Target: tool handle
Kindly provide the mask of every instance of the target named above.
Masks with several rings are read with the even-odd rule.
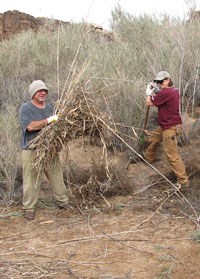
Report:
[[[148,122],[149,114],[150,106],[147,106],[145,118],[144,125],[144,130],[146,130]]]

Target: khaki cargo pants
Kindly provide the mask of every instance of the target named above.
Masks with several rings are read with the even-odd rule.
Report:
[[[38,199],[39,195],[42,175],[40,177],[33,166],[34,162],[34,156],[35,152],[31,150],[23,150],[22,154],[23,166],[23,198],[22,202],[24,210],[28,210],[34,209]],[[56,156],[52,162],[49,170],[46,175],[50,182],[55,200],[59,203],[63,204],[68,202],[67,191],[63,179],[63,174],[59,156]]]
[[[163,145],[166,156],[167,159],[170,165],[172,170],[175,174],[177,176],[177,180],[180,184],[184,184],[189,182],[188,176],[187,176],[184,164],[179,154],[178,155],[177,140],[177,136],[181,134],[182,132],[182,125],[178,125],[163,131],[160,126],[150,134],[148,146],[146,150],[144,155],[146,160],[151,163],[154,161],[157,147],[160,142],[163,141]]]

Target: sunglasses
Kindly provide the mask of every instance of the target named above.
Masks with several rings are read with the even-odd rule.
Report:
[[[170,78],[165,78],[162,80],[159,80],[155,81],[156,83],[161,84],[165,81],[164,80],[168,80]]]

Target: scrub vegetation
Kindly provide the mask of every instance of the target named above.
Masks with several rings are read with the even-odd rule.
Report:
[[[112,12],[112,39],[108,39],[100,32],[92,33],[86,23],[72,24],[65,27],[61,25],[53,32],[42,29],[36,33],[29,31],[17,35],[0,43],[0,187],[1,217],[4,223],[9,229],[18,227],[19,232],[16,236],[20,242],[20,236],[27,236],[32,230],[36,233],[30,238],[37,242],[31,253],[29,239],[19,255],[13,254],[12,262],[13,268],[9,265],[10,261],[9,254],[4,252],[8,248],[13,251],[12,241],[6,242],[6,229],[3,233],[1,255],[6,260],[0,269],[3,278],[30,278],[169,278],[197,278],[199,273],[194,264],[186,260],[193,255],[187,253],[184,245],[188,245],[190,253],[195,252],[198,261],[196,244],[189,234],[194,230],[199,231],[199,195],[198,187],[199,175],[199,161],[198,157],[200,98],[200,19],[183,20],[176,18],[171,18],[167,15],[134,17],[118,7]],[[99,112],[107,117],[117,132],[108,146],[103,146],[103,151],[99,152],[98,144],[90,149],[90,143],[84,143],[88,153],[82,153],[82,144],[76,140],[72,140],[70,147],[62,153],[62,159],[66,183],[70,187],[69,192],[75,199],[75,212],[68,213],[60,212],[53,206],[44,180],[43,196],[40,200],[39,227],[34,230],[34,221],[25,233],[16,220],[16,216],[24,223],[20,209],[22,190],[22,173],[18,111],[21,104],[30,99],[28,88],[31,82],[36,79],[44,80],[49,89],[49,100],[55,104],[73,88],[69,85],[80,83],[84,88],[84,92],[91,95]],[[184,125],[185,132],[180,144],[186,159],[186,165],[192,180],[191,192],[185,195],[169,190],[161,176],[156,172],[157,181],[151,179],[154,169],[149,172],[148,167],[142,162],[138,162],[140,169],[131,169],[126,173],[128,166],[118,164],[125,161],[124,154],[138,155],[134,151],[138,151],[138,140],[143,132],[145,112],[145,91],[147,85],[160,70],[165,70],[171,74],[174,84],[181,91],[181,115],[186,122],[190,121],[189,127]],[[105,151],[114,153],[111,162],[104,157],[104,168],[99,163]],[[45,247],[39,247],[37,236],[41,233],[40,241],[53,241]],[[90,164],[81,164],[83,157],[88,158],[90,153]],[[160,171],[166,167],[158,163],[155,167]],[[30,256],[31,260],[20,257],[24,253]],[[148,175],[148,184],[142,185],[143,181]],[[167,177],[173,180],[171,173],[164,173]],[[181,238],[181,242],[176,247],[175,242]],[[80,258],[84,253],[88,261]],[[76,224],[71,228],[70,219]],[[172,235],[175,246],[172,250]],[[64,243],[68,243],[68,248],[64,249]],[[110,265],[106,267],[106,257]],[[56,248],[50,251],[49,245]],[[181,232],[177,235],[174,228]],[[131,256],[137,254],[134,261]],[[134,232],[134,237],[127,237]],[[31,262],[32,269],[27,269]],[[92,232],[93,238],[87,235]],[[188,238],[183,242],[186,233]],[[66,165],[65,156],[69,163]],[[72,149],[73,156],[69,154]],[[136,174],[140,175],[134,180]]]
[[[145,15],[140,17],[134,17],[123,11],[118,7],[113,13],[112,29],[115,35],[115,39],[111,41],[106,40],[100,33],[90,33],[86,24],[72,24],[65,27],[61,26],[54,32],[41,30],[35,34],[30,31],[22,33],[7,41],[2,41],[0,45],[1,95],[1,121],[6,121],[11,130],[16,131],[9,136],[15,146],[15,153],[10,146],[10,141],[1,140],[0,144],[0,155],[2,149],[15,155],[19,149],[18,126],[18,110],[20,105],[29,99],[28,86],[35,79],[42,79],[47,83],[50,91],[49,97],[53,103],[64,93],[66,94],[68,89],[67,84],[71,73],[83,71],[79,79],[84,83],[88,91],[92,93],[102,111],[107,113],[114,122],[123,124],[119,128],[122,134],[133,136],[133,128],[139,136],[144,120],[145,108],[144,103],[146,86],[159,70],[166,69],[171,75],[175,85],[181,91],[181,109],[183,118],[188,113],[195,117],[195,107],[199,106],[200,99],[199,95],[200,39],[200,20],[183,21],[178,19],[172,19],[166,15],[156,18]],[[5,161],[1,168],[1,180],[4,185],[7,169],[11,163]],[[3,139],[7,137],[8,130],[4,129],[0,131]]]

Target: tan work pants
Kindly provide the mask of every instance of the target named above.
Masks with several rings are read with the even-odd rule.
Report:
[[[170,165],[172,170],[175,174],[177,177],[177,182],[184,184],[189,182],[188,176],[187,176],[184,164],[179,154],[178,155],[177,139],[177,135],[181,134],[182,132],[182,125],[178,125],[163,131],[160,127],[153,131],[149,138],[149,141],[148,146],[144,155],[145,155],[146,160],[150,163],[154,161],[157,147],[160,142],[163,141],[163,145],[166,156],[167,159]]]
[[[34,209],[38,199],[39,195],[42,175],[39,176],[33,165],[34,163],[34,151],[30,150],[23,150],[22,154],[23,166],[23,198],[22,203],[24,209]],[[63,204],[68,202],[67,191],[63,179],[63,174],[59,156],[56,156],[52,161],[50,169],[46,175],[49,180],[52,187],[53,194],[58,203]]]

